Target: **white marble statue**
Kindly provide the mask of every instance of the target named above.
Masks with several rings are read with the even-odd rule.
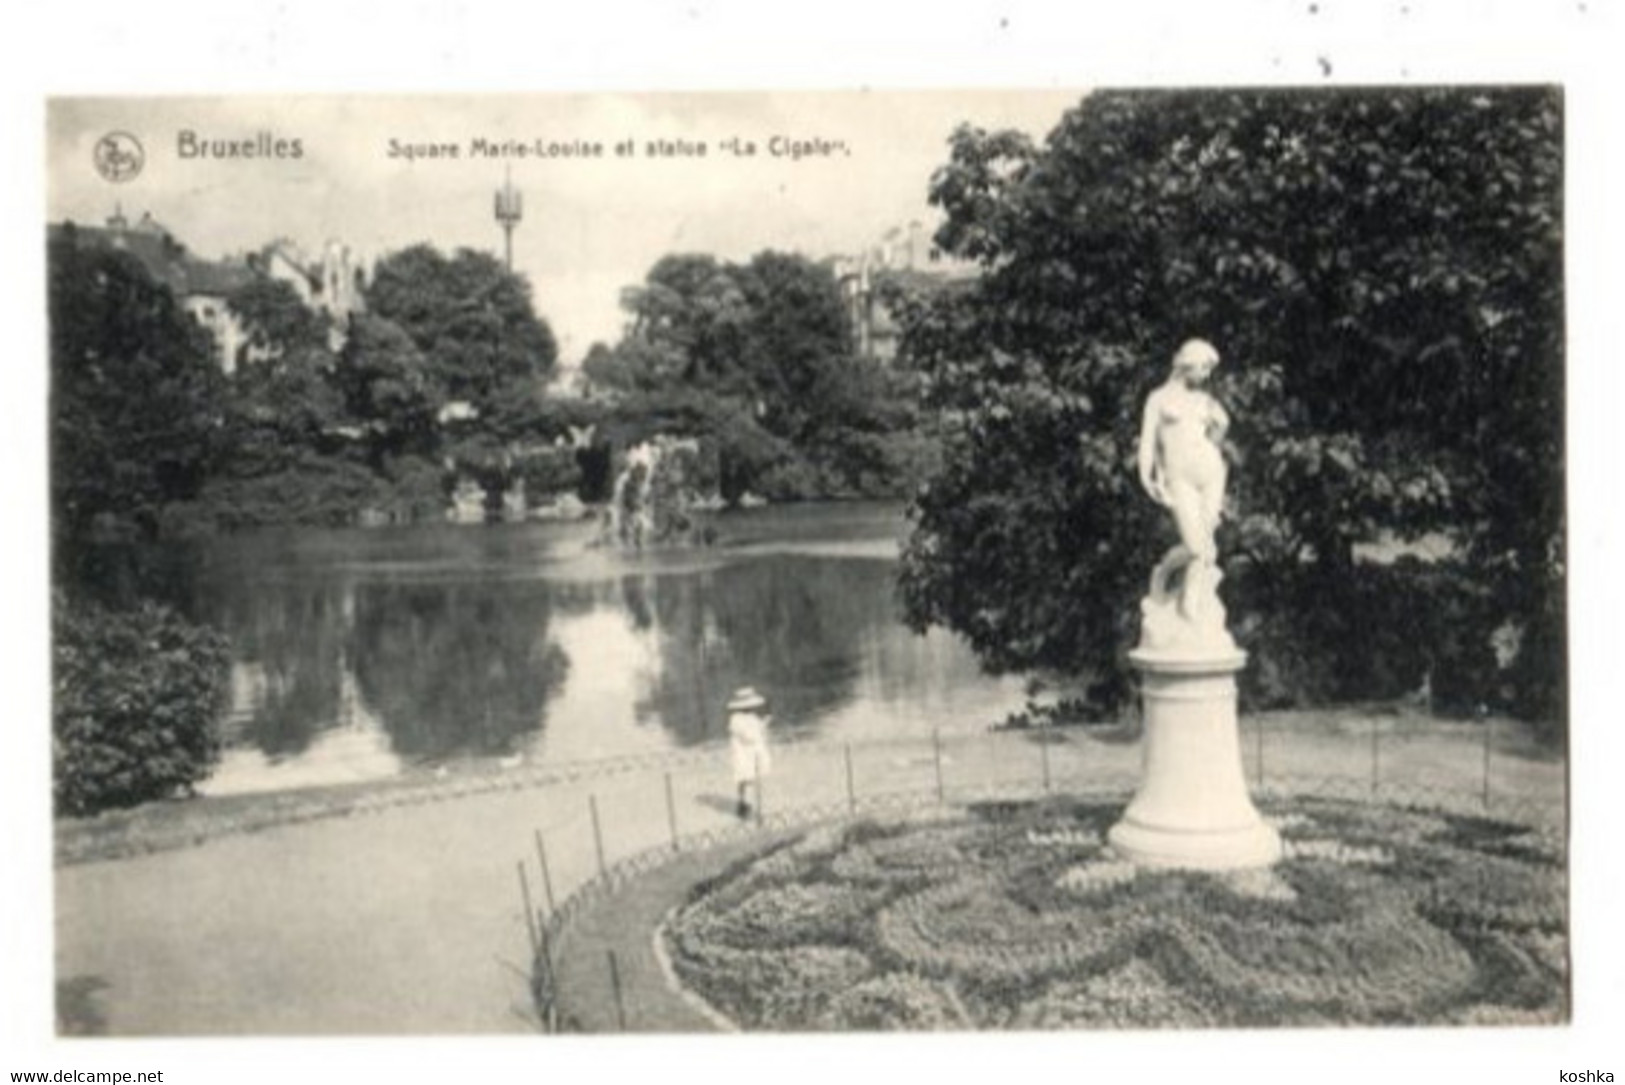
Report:
[[[1138,673],[1143,714],[1143,773],[1136,795],[1107,836],[1113,850],[1135,864],[1148,867],[1233,870],[1268,867],[1282,856],[1280,834],[1263,819],[1251,801],[1241,760],[1235,674],[1244,668],[1247,656],[1231,639],[1216,589],[1220,577],[1214,535],[1223,509],[1227,472],[1222,443],[1230,421],[1218,401],[1203,388],[1220,356],[1206,340],[1189,340],[1174,354],[1171,376],[1149,395],[1144,408],[1137,466],[1143,488],[1171,513],[1180,537],[1152,572],[1150,591],[1141,604],[1141,640],[1128,659]]]
[[[1220,578],[1214,536],[1223,506],[1227,469],[1221,447],[1229,422],[1228,414],[1203,387],[1220,358],[1217,350],[1205,340],[1191,339],[1176,351],[1169,379],[1149,394],[1144,410],[1138,452],[1138,476],[1148,495],[1171,511],[1180,538],[1152,572],[1150,591],[1142,606],[1142,648],[1150,650],[1233,650],[1216,590]],[[1178,576],[1177,594],[1171,583]]]

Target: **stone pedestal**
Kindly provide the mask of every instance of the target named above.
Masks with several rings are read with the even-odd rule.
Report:
[[[1264,822],[1251,801],[1244,778],[1237,723],[1235,674],[1245,665],[1246,653],[1234,648],[1206,653],[1175,653],[1135,650],[1129,658],[1141,677],[1144,724],[1142,781],[1134,798],[1108,836],[1113,847],[1128,860],[1145,865],[1216,870],[1268,866],[1281,856],[1281,843],[1275,830]]]

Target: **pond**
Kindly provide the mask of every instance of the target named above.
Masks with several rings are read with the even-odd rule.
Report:
[[[903,518],[895,505],[843,504],[748,510],[716,516],[713,547],[625,553],[596,547],[591,523],[427,526],[370,530],[280,529],[215,539],[179,558],[171,592],[191,614],[229,634],[234,652],[227,752],[205,793],[277,790],[448,769],[456,761],[550,764],[665,751],[720,741],[725,737],[724,703],[735,685],[752,684],[772,698],[779,740],[810,738],[850,741],[982,729],[1022,705],[1021,681],[987,677],[963,642],[941,630],[919,637],[900,623],[894,585]]]

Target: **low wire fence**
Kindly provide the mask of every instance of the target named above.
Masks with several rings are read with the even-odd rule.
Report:
[[[560,1029],[558,949],[576,918],[628,883],[684,855],[807,824],[943,805],[1067,795],[1128,800],[1141,775],[1141,747],[1137,727],[1107,728],[1048,728],[930,736],[860,743],[790,742],[773,749],[770,764],[748,788],[749,808],[742,816],[726,747],[614,762],[558,776],[546,823],[537,825],[515,870],[532,967],[531,991],[540,1028]],[[1519,725],[1506,721],[1453,724],[1377,715],[1330,727],[1292,726],[1267,716],[1244,717],[1240,725],[1240,753],[1250,790],[1265,807],[1277,797],[1312,796],[1398,803],[1476,814],[1563,831],[1566,815],[1566,766],[1561,758],[1540,752]],[[613,1018],[622,1029],[639,1027],[629,1014],[627,966],[610,950],[597,983],[614,1006]]]

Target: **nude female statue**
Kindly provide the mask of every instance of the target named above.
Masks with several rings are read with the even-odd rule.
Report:
[[[1203,387],[1220,358],[1216,349],[1205,340],[1193,339],[1182,345],[1173,357],[1171,377],[1148,396],[1144,410],[1138,452],[1138,470],[1141,483],[1151,497],[1171,510],[1181,541],[1161,560],[1152,576],[1152,597],[1166,598],[1169,579],[1182,570],[1178,613],[1189,622],[1199,619],[1210,598],[1216,605],[1217,561],[1214,535],[1221,512],[1228,473],[1220,446],[1230,421],[1225,410]]]

